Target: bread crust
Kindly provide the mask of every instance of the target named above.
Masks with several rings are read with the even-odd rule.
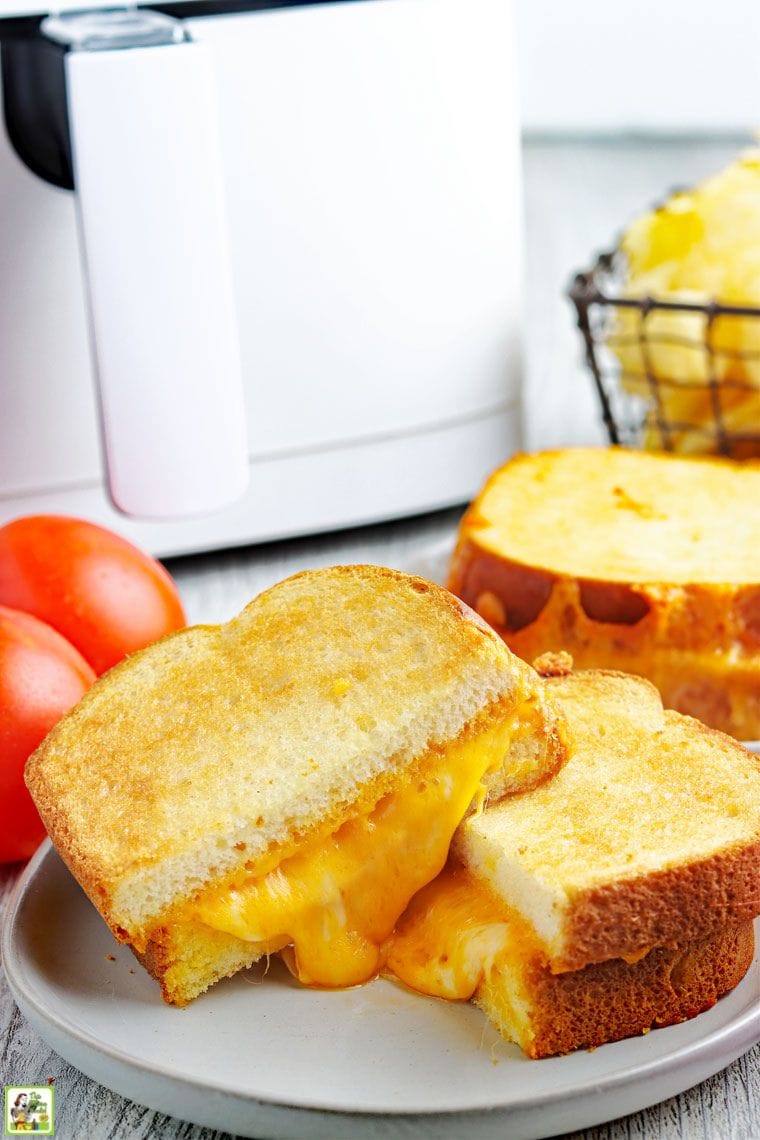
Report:
[[[494,1020],[505,1037],[516,1040],[530,1057],[536,1059],[598,1046],[692,1018],[715,1004],[718,999],[741,981],[751,964],[754,951],[753,927],[750,922],[718,930],[705,937],[670,947],[653,948],[641,961],[630,964],[619,958],[558,976],[535,959],[525,967],[522,983],[530,998],[529,1032],[521,1032],[500,1003],[501,989],[507,983],[498,966],[490,980],[480,987],[475,1002]]]
[[[160,985],[163,999],[166,1003],[179,1007],[185,1006],[217,982],[253,965],[266,955],[266,950],[257,944],[245,942],[231,935],[214,930],[199,923],[187,923],[180,927],[164,926],[154,930],[143,951],[131,948],[137,959],[146,970]]]
[[[478,537],[482,522],[476,501],[462,521],[447,586],[492,625],[513,651],[530,662],[543,653],[568,650],[579,669],[613,667],[647,677],[657,686],[666,705],[740,739],[760,739],[760,586],[614,582],[591,578],[577,579],[514,561],[506,551],[499,555],[484,547]]]
[[[573,971],[617,957],[631,957],[656,947],[674,947],[680,945],[685,929],[695,938],[709,937],[726,926],[751,922],[760,912],[760,843],[760,838],[753,844],[724,851],[708,859],[658,871],[637,878],[608,883],[581,894],[571,902],[566,921],[562,952],[551,962],[554,973]]]

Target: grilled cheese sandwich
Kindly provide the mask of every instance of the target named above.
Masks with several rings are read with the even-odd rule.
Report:
[[[509,753],[513,735],[513,718],[505,718],[480,733],[467,733],[457,742],[431,751],[414,779],[401,789],[385,794],[371,810],[347,820],[335,833],[310,841],[264,876],[244,879],[222,891],[212,887],[189,906],[191,916],[208,926],[248,942],[258,942],[270,952],[292,947],[289,960],[298,979],[308,985],[341,987],[362,983],[377,974],[381,947],[410,898],[443,868],[454,830],[484,787],[482,781]]]
[[[609,448],[577,448],[513,457],[503,468],[494,472],[463,518],[448,580],[449,588],[480,613],[524,660],[564,648],[572,654],[577,668],[614,668],[646,677],[657,686],[666,705],[745,741],[760,738],[760,580],[756,555],[760,536],[760,465],[715,459],[688,459]]]
[[[559,768],[566,755],[559,719],[546,702],[542,682],[480,619],[440,587],[379,567],[342,567],[298,575],[260,596],[228,626],[184,630],[135,655],[105,676],[51,734],[28,764],[26,780],[57,847],[119,938],[129,943],[161,984],[166,1000],[182,1005],[219,978],[279,950],[304,983],[325,986],[353,985],[377,973],[380,946],[412,895],[441,870],[457,823],[480,802],[538,783]]]
[[[601,1043],[694,1015],[739,981],[752,961],[752,919],[760,910],[760,763],[738,744],[692,720],[664,710],[653,686],[641,679],[613,673],[580,672],[548,678],[548,690],[565,719],[571,756],[563,770],[542,787],[494,805],[460,824],[446,870],[414,898],[384,947],[386,969],[414,990],[451,1000],[476,999],[508,1038],[536,1057]]]

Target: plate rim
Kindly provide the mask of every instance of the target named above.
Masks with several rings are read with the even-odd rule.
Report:
[[[361,1118],[416,1119],[433,1123],[437,1120],[453,1121],[479,1114],[507,1114],[568,1105],[584,1099],[590,1101],[645,1082],[654,1075],[676,1074],[688,1066],[710,1059],[710,1065],[719,1062],[703,1076],[682,1086],[686,1089],[724,1068],[760,1040],[760,1002],[750,1003],[729,1021],[697,1039],[684,1043],[667,1055],[632,1063],[603,1077],[593,1076],[569,1088],[561,1086],[512,1102],[493,1102],[465,1107],[408,1110],[391,1107],[344,1107],[311,1099],[307,1102],[297,1097],[288,1100],[246,1092],[160,1065],[149,1064],[134,1053],[120,1049],[55,1012],[33,989],[22,982],[23,961],[12,937],[22,901],[50,856],[60,857],[48,837],[39,847],[16,883],[5,910],[1,941],[2,960],[11,993],[20,1008],[30,1007],[37,1019],[67,1040],[151,1080],[164,1080],[181,1087],[233,1097],[241,1103],[277,1110],[295,1111],[312,1115],[328,1114],[346,1119]],[[14,970],[14,958],[18,958],[22,970]],[[660,1097],[642,1104],[659,1103]],[[662,1027],[657,1033],[667,1032],[669,1027]],[[75,884],[77,879],[65,868]]]

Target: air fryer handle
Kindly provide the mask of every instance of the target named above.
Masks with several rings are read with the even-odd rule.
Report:
[[[214,511],[243,494],[248,474],[245,421],[228,236],[225,217],[214,75],[206,47],[183,39],[166,45],[68,50],[65,61],[68,114],[110,490],[114,503],[125,513],[150,518],[183,517]]]

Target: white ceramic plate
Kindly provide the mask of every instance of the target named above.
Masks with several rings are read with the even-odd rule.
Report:
[[[543,1137],[588,1126],[641,1109],[677,1093],[715,1073],[753,1045],[760,1035],[760,961],[756,958],[745,980],[710,1010],[689,1022],[587,1052],[533,1063],[500,1039],[476,1008],[422,998],[382,980],[348,991],[321,992],[300,988],[275,964],[265,980],[252,971],[221,983],[183,1011],[163,1005],[156,986],[124,947],[118,945],[48,842],[31,861],[8,908],[2,939],[3,961],[11,990],[23,1013],[54,1049],[89,1076],[130,1098],[158,1110],[250,1138],[428,1138]]]

